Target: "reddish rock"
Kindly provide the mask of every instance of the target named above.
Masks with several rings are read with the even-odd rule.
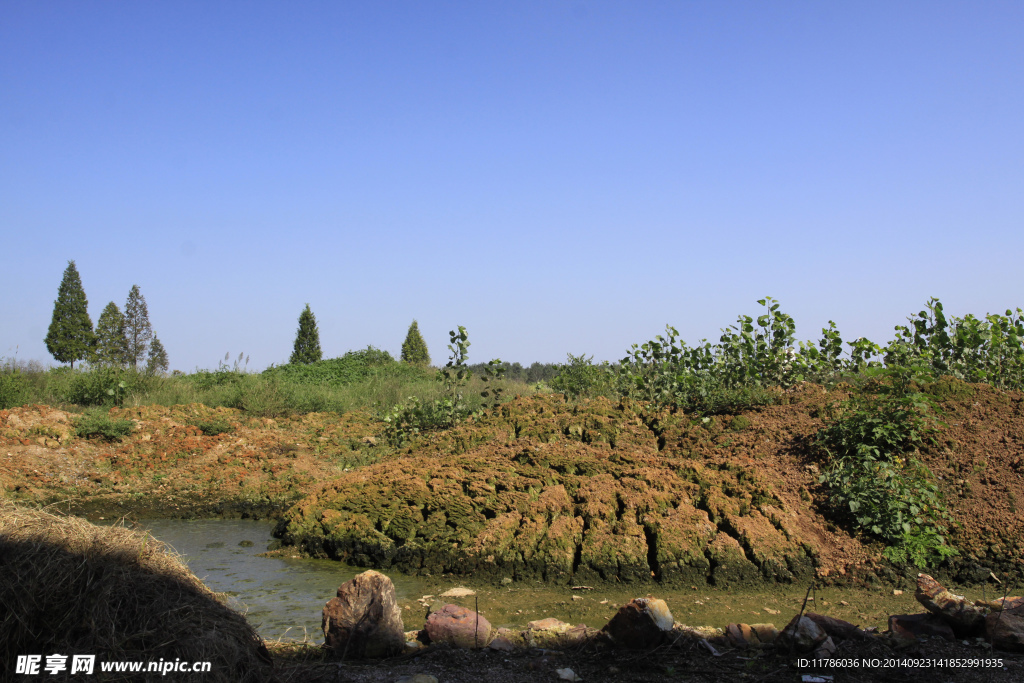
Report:
[[[433,612],[428,616],[425,627],[431,643],[445,643],[464,648],[485,647],[490,643],[491,626],[487,619],[473,611],[461,606],[446,603],[440,610]]]
[[[379,658],[403,653],[405,640],[401,612],[396,601],[394,587],[390,579],[382,574],[371,570],[358,575],[338,588],[337,596],[328,602],[323,609],[322,627],[325,635],[325,645],[339,654],[353,658]]]
[[[664,600],[647,598],[637,598],[622,607],[602,629],[617,644],[628,648],[641,649],[656,647],[661,644],[672,630],[674,622],[671,614]]]
[[[993,612],[986,617],[986,633],[994,647],[1004,650],[1016,652],[1024,652],[1024,616],[1018,616],[1009,612]]]
[[[922,573],[918,577],[918,583],[915,597],[928,611],[941,617],[951,626],[955,634],[959,637],[979,635],[985,630],[985,619],[987,610],[978,607],[962,596],[954,594],[949,591],[930,576]]]
[[[929,613],[910,615],[896,615],[890,616],[888,621],[889,631],[896,637],[903,640],[913,640],[920,636],[927,636],[932,637],[937,636],[949,641],[955,640],[955,635],[951,627],[939,616]]]
[[[1007,599],[1001,606],[1006,608],[1000,611],[990,613],[986,619],[986,633],[995,647],[1005,650],[1017,652],[1024,652],[1024,598]]]

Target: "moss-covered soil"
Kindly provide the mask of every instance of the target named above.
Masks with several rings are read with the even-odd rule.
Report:
[[[129,512],[181,516],[236,514],[282,516],[279,530],[288,552],[341,559],[354,564],[426,574],[469,574],[494,581],[539,580],[568,585],[598,582],[656,582],[671,586],[801,581],[816,577],[845,583],[877,578],[891,581],[913,569],[892,567],[881,559],[880,546],[834,525],[826,513],[827,492],[817,483],[821,460],[809,442],[848,394],[807,384],[781,395],[779,404],[733,416],[652,415],[636,404],[599,399],[576,405],[550,394],[512,400],[499,410],[444,432],[427,434],[400,451],[382,445],[381,424],[364,414],[313,414],[273,420],[248,417],[234,410],[187,406],[112,410],[110,416],[136,420],[136,430],[119,444],[74,437],[69,414],[38,406],[0,411],[0,484],[7,495],[27,503],[66,500],[73,511],[102,515]],[[959,383],[939,390],[945,424],[936,442],[919,455],[935,475],[955,519],[951,542],[961,551],[941,574],[963,581],[983,581],[990,571],[1021,570],[1024,560],[1024,424],[1021,395]],[[207,436],[202,425],[229,422],[231,431]]]

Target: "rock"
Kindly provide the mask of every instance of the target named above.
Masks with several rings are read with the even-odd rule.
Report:
[[[486,647],[490,641],[491,626],[487,619],[475,612],[464,607],[446,603],[440,610],[433,612],[428,616],[425,626],[430,641],[434,643],[446,643],[463,648]]]
[[[504,652],[511,652],[517,650],[516,646],[507,636],[497,635],[490,642],[487,647],[492,650]]]
[[[640,649],[659,646],[665,639],[667,634],[672,630],[674,622],[671,614],[664,600],[648,598],[636,598],[620,608],[602,630],[610,636],[615,643],[629,648]]]
[[[804,615],[809,618],[817,624],[831,637],[838,640],[842,640],[853,639],[862,640],[867,638],[867,634],[850,622],[820,614],[809,612]]]
[[[476,595],[475,591],[464,587],[455,587],[441,594],[440,597],[445,598],[461,598]]]
[[[832,658],[837,649],[831,637],[827,637],[814,651],[812,656],[816,659],[827,659]]]
[[[983,600],[976,600],[974,605],[981,607],[986,607],[993,611],[1000,611],[1004,609],[1011,610],[1017,607],[1024,606],[1024,597],[1019,597],[1015,596],[1006,598],[997,598],[991,601]]]
[[[757,636],[761,644],[768,644],[772,643],[777,639],[779,632],[777,628],[772,623],[763,623],[761,624],[751,624],[750,627]]]
[[[824,643],[830,636],[816,623],[806,615],[801,617],[798,613],[792,619],[782,631],[776,641],[777,646],[781,649],[791,649],[801,652],[811,652]]]
[[[560,649],[577,645],[595,636],[599,632],[582,624],[576,626],[551,618],[529,622],[528,628],[521,634],[530,647],[538,647],[548,649]]]
[[[967,637],[981,634],[985,629],[985,622],[986,610],[975,606],[968,600],[962,596],[954,594],[946,589],[928,574],[918,574],[918,586],[914,596],[928,611],[941,617],[951,626],[957,637]]]
[[[556,669],[554,673],[558,674],[560,680],[573,681],[582,681],[582,679],[578,677],[572,669],[568,668],[563,668],[561,669]]]
[[[949,641],[955,640],[955,636],[951,627],[939,616],[929,613],[910,615],[896,615],[890,616],[888,621],[889,631],[897,638],[903,640],[914,640],[920,636],[937,636]]]
[[[750,625],[743,623],[729,623],[726,628],[726,635],[731,645],[738,648],[757,647],[761,645],[761,641]]]
[[[1017,652],[1024,652],[1024,599],[1017,598],[1013,600],[1006,600],[1004,605],[1005,609],[990,613],[986,618],[986,633],[995,648]]]
[[[370,570],[358,575],[338,588],[337,595],[325,605],[322,615],[322,624],[326,646],[335,650],[337,654],[355,658],[378,658],[400,654],[405,648],[404,628],[392,581],[383,574]]]
[[[994,647],[1004,650],[1016,652],[1024,652],[1024,617],[1017,616],[1002,612],[993,612],[986,617],[986,633]]]

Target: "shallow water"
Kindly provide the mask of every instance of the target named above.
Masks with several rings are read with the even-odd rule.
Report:
[[[724,626],[731,622],[772,623],[781,628],[800,609],[808,586],[784,586],[754,590],[723,590],[705,586],[668,590],[655,584],[618,587],[570,588],[537,583],[498,587],[453,577],[411,577],[395,572],[388,574],[394,583],[406,630],[421,628],[428,609],[450,601],[471,608],[478,604],[480,612],[496,627],[524,627],[528,621],[549,617],[599,628],[605,624],[618,607],[634,597],[654,596],[665,600],[676,620],[691,625]],[[364,570],[328,560],[290,559],[258,557],[271,541],[272,522],[247,520],[213,519],[209,520],[142,520],[140,525],[181,554],[193,572],[213,591],[229,594],[232,606],[243,612],[264,638],[322,641],[321,609],[335,595],[338,586]],[[885,628],[888,615],[921,612],[908,585],[903,595],[894,596],[892,588],[862,589],[818,589],[808,609],[851,621],[862,626]],[[476,589],[477,595],[460,598],[439,598],[440,594],[459,585]]]
[[[290,559],[258,557],[272,540],[273,522],[224,519],[197,520],[140,520],[140,525],[183,556],[191,571],[213,591],[230,595],[229,604],[246,615],[265,639],[302,639],[305,635],[314,640],[322,640],[321,611],[327,601],[336,595],[337,587],[363,570],[327,560]],[[400,575],[391,576],[395,584],[398,597],[411,599],[422,596],[422,582]]]

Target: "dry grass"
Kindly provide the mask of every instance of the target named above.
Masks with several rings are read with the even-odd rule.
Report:
[[[244,617],[224,605],[165,545],[149,536],[121,527],[98,527],[82,519],[19,507],[7,501],[0,501],[0,661],[12,666],[0,676],[11,674],[17,654],[96,654],[96,670],[90,680],[168,680],[159,674],[100,673],[100,662],[121,660],[148,661],[210,661],[212,665],[210,673],[170,674],[176,680],[200,680],[204,683],[266,681],[275,680],[266,647]]]

